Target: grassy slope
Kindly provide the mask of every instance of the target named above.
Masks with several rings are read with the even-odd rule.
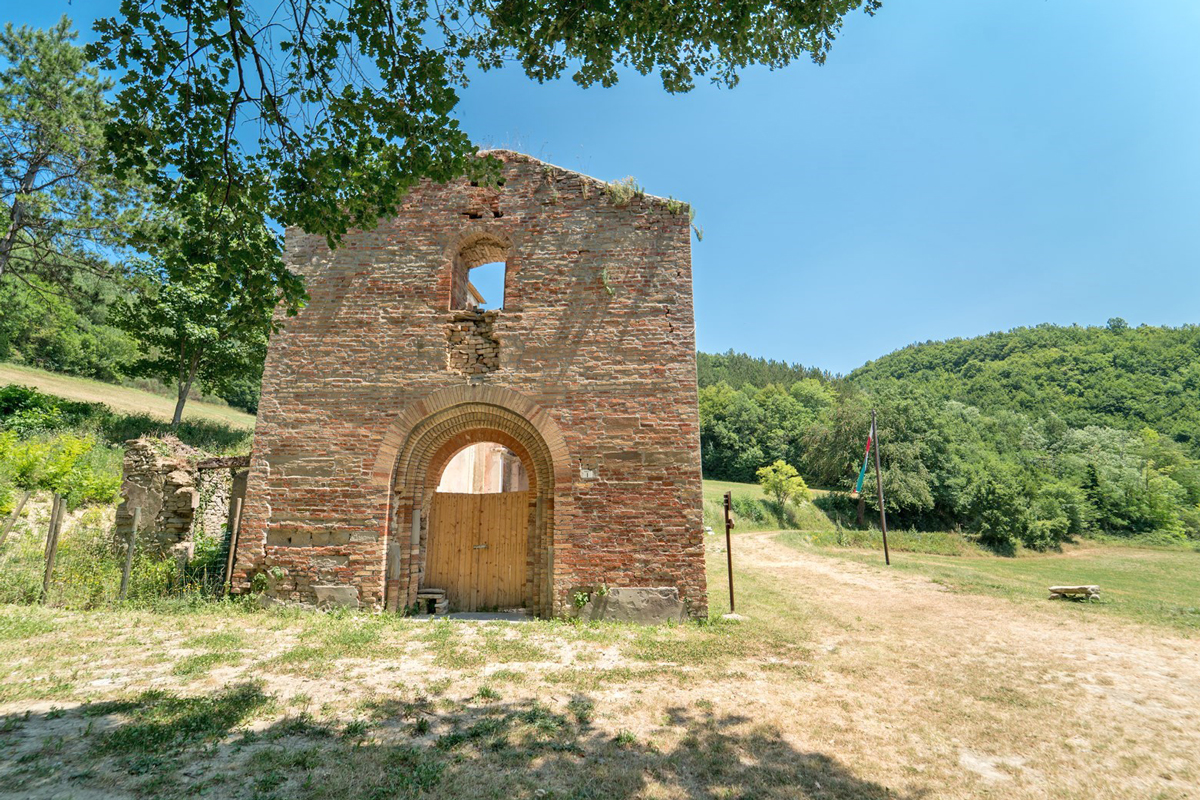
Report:
[[[735,498],[745,496],[756,501],[765,501],[766,497],[758,484],[742,483],[725,481],[705,480],[703,484],[703,504],[705,525],[710,526],[716,531],[723,531],[723,498],[726,491],[731,491]],[[804,531],[827,531],[833,529],[833,524],[826,514],[811,503],[806,503],[798,508],[793,507],[795,526]],[[781,527],[777,520],[768,520],[760,522],[745,518],[735,513],[735,520],[738,530],[749,531],[777,530]],[[824,494],[824,490],[812,489],[813,496]]]
[[[1091,543],[1067,547],[1062,553],[1024,554],[1015,558],[987,555],[942,555],[893,551],[891,569],[918,573],[954,591],[998,596],[1023,603],[1044,602],[1050,585],[1098,584],[1101,588],[1102,600],[1088,604],[1096,613],[1111,614],[1153,624],[1200,632],[1200,552],[1185,549],[1145,548]],[[881,552],[857,549],[817,548],[822,553],[852,560],[883,570]],[[800,549],[810,546],[799,536],[788,533],[777,538],[782,543]]]
[[[703,484],[703,494],[704,500],[722,501],[725,491],[732,491],[738,494],[745,494],[754,499],[764,499],[765,495],[758,484],[704,479]],[[815,497],[829,493],[824,489],[817,489],[810,487],[811,494]]]
[[[109,384],[89,379],[63,375],[34,368],[0,363],[0,384],[19,384],[33,387],[43,392],[72,400],[103,403],[119,413],[135,414],[144,413],[170,421],[174,411],[174,401],[142,390]],[[206,420],[224,423],[234,427],[252,429],[255,424],[255,417],[233,408],[189,400],[185,407],[183,419],[194,421]]]

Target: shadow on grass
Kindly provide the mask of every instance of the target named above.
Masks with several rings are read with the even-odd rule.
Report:
[[[241,455],[250,452],[253,430],[214,420],[196,419],[183,420],[177,428],[172,428],[171,423],[146,414],[126,414],[110,413],[98,426],[99,434],[113,445],[122,445],[125,441],[144,436],[160,437],[173,434],[184,443],[209,453],[219,455]]]
[[[621,800],[651,793],[690,798],[820,798],[838,800],[910,797],[856,776],[833,755],[796,749],[774,728],[741,716],[713,714],[705,703],[667,708],[658,726],[645,732],[602,728],[603,707],[582,693],[556,708],[536,700],[504,702],[494,690],[484,689],[472,700],[378,698],[359,707],[361,716],[347,721],[317,721],[305,711],[283,714],[258,683],[233,685],[210,695],[186,697],[151,691],[126,700],[0,718],[0,791],[40,797],[77,792],[169,798],[201,795],[312,800],[323,798],[540,798]]]

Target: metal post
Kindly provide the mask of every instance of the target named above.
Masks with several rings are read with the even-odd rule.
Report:
[[[731,492],[726,492],[724,498],[724,504],[725,524],[727,547],[727,566],[731,614],[735,612],[734,583],[733,575],[731,541],[731,531],[734,526],[731,514]]]
[[[141,512],[141,507],[134,507],[132,526],[130,533],[120,586],[118,600],[122,603],[126,600],[136,542],[136,537],[140,526]]]
[[[232,573],[240,529],[243,499],[235,498],[234,505],[233,524],[230,534],[230,542],[223,587],[223,594],[228,595],[232,586]]]
[[[880,446],[877,429],[876,411],[872,408],[872,439],[874,444],[875,458],[875,467],[877,482],[877,494],[879,505],[880,519],[885,557],[885,564],[890,565],[890,558],[887,539],[886,511],[885,511],[881,472]]]

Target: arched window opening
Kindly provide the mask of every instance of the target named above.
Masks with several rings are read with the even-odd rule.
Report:
[[[466,447],[448,461],[443,471],[437,488],[437,492],[472,494],[487,494],[526,491],[530,488],[525,466],[517,455],[507,447],[494,442],[480,442]]]
[[[505,301],[509,250],[508,245],[498,239],[488,235],[482,235],[469,240],[462,247],[454,259],[450,303],[450,310],[502,310]]]

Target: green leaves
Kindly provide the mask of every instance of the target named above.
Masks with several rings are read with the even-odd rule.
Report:
[[[369,229],[394,209],[417,180],[447,181],[465,174],[480,182],[495,177],[497,165],[475,158],[475,147],[452,116],[471,63],[488,70],[517,59],[531,78],[541,81],[560,76],[570,63],[578,64],[573,78],[582,85],[616,83],[620,66],[660,74],[668,91],[688,91],[700,75],[733,86],[739,70],[753,63],[779,67],[802,55],[823,61],[845,14],[860,7],[873,12],[879,0],[791,0],[787,2],[695,0],[681,3],[545,3],[528,0],[461,0],[433,5],[402,0],[298,0],[263,10],[243,0],[122,0],[119,15],[96,22],[99,39],[90,52],[103,68],[121,73],[116,116],[107,130],[115,175],[140,174],[166,203],[181,193],[201,193],[209,203],[227,204],[232,196],[281,224],[325,235],[332,247],[350,228]]]
[[[761,468],[757,470],[758,481],[764,492],[773,497],[781,510],[786,503],[792,500],[802,502],[811,499],[811,495],[805,482],[794,467],[781,460],[777,460],[772,464]]]
[[[264,359],[268,335],[289,315],[294,315],[307,299],[301,279],[283,265],[280,237],[271,230],[262,216],[240,205],[222,207],[198,195],[183,198],[178,209],[178,225],[167,226],[150,248],[150,256],[133,264],[133,291],[114,307],[113,322],[138,342],[143,354],[129,369],[134,374],[160,378],[178,387],[177,419],[192,383],[197,380],[213,393],[236,392],[248,380],[257,379]]]
[[[13,485],[24,491],[50,491],[62,495],[71,509],[86,504],[113,503],[118,498],[120,486],[120,471],[113,469],[104,446],[90,436],[82,437],[65,433],[20,440],[14,431],[0,431],[0,474],[6,475]]]
[[[965,529],[996,550],[1055,547],[1068,537],[1089,533],[1200,537],[1200,464],[1177,439],[1145,426],[1136,432],[1105,425],[1068,426],[1063,417],[1088,420],[1093,412],[1078,404],[1054,403],[1026,408],[1038,387],[1091,374],[1111,385],[1110,394],[1087,391],[1086,400],[1105,398],[1105,418],[1136,427],[1138,414],[1111,410],[1138,406],[1138,384],[1155,385],[1163,374],[1179,385],[1190,385],[1200,352],[1197,329],[1060,329],[1044,326],[969,340],[927,344],[901,350],[868,365],[847,379],[822,381],[795,367],[732,355],[699,357],[703,387],[699,392],[703,465],[707,478],[746,480],[754,474],[775,486],[788,462],[817,486],[849,492],[857,478],[873,407],[878,413],[884,492],[890,524],[926,530]],[[869,469],[863,499],[875,511],[875,475]],[[789,381],[788,391],[769,382]],[[742,382],[735,391],[725,380]],[[1172,402],[1166,392],[1158,402]]]

